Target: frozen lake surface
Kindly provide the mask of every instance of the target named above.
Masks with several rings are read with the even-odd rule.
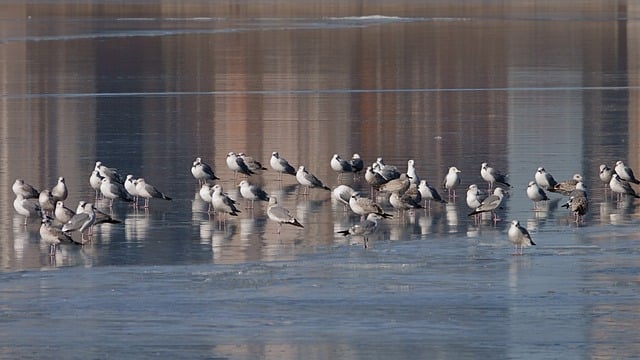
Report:
[[[317,4],[270,0],[256,4],[186,1],[183,6],[136,1],[123,5],[100,1],[0,5],[0,163],[0,358],[228,358],[232,359],[423,358],[633,358],[639,355],[639,200],[617,201],[598,178],[598,166],[622,160],[639,172],[637,28],[640,15],[634,4],[587,1],[578,7],[570,1],[538,6],[438,2],[382,1],[362,6],[352,1]],[[337,177],[328,164],[334,152],[348,158],[358,152],[369,166],[378,157],[404,171],[408,160],[415,159],[418,175],[440,189],[448,167],[455,165],[463,171],[456,199],[399,216],[384,196],[376,198],[394,218],[383,221],[365,250],[361,238],[337,235],[360,219],[331,200],[329,191],[314,189],[304,196],[292,175],[282,180],[271,169],[250,177],[296,216],[305,228],[284,227],[280,236],[266,215],[266,202],[247,210],[224,158],[229,151],[248,153],[266,164],[275,150],[295,166],[304,165],[332,188],[343,182],[368,195],[371,190],[361,177]],[[91,243],[81,246],[61,243],[54,258],[40,239],[38,219],[31,219],[26,227],[12,206],[11,184],[19,177],[41,189],[51,187],[63,175],[71,191],[66,204],[73,209],[80,200],[95,201],[88,179],[97,160],[146,180],[173,198],[171,202],[153,199],[148,211],[117,202],[111,211],[102,199],[96,205],[123,223],[98,225]],[[540,165],[561,181],[582,173],[589,190],[589,210],[583,223],[575,224],[570,212],[560,206],[568,199],[557,194],[536,211],[524,191]],[[484,161],[509,174],[510,189],[495,225],[486,217],[475,223],[465,202],[465,188],[474,183],[486,190],[479,168]],[[226,192],[239,201],[241,213],[223,223],[207,213],[189,168],[198,155],[212,165]],[[537,245],[516,257],[506,235],[512,218],[528,228]]]

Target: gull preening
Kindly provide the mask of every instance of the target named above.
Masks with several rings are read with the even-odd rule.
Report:
[[[370,213],[366,219],[357,224],[353,225],[349,228],[345,230],[340,231],[336,232],[345,236],[362,236],[363,238],[364,248],[368,248],[369,235],[373,234],[378,228],[378,220],[384,218],[380,215],[375,213]]]
[[[523,255],[523,247],[529,247],[536,244],[532,239],[527,229],[520,225],[519,220],[512,220],[510,227],[508,231],[508,238],[510,242],[514,244],[514,251],[513,255]],[[520,251],[518,254],[518,245],[520,247]]]
[[[354,189],[347,185],[340,185],[332,190],[332,198],[338,202],[343,204],[345,213],[348,210],[350,197],[355,193]]]
[[[269,205],[267,209],[267,214],[269,219],[277,223],[278,225],[277,233],[280,234],[282,225],[287,224],[298,227],[302,228],[304,227],[296,218],[291,215],[289,210],[278,204],[277,197],[273,196],[269,200]]]

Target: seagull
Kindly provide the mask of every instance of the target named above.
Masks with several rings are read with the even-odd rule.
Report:
[[[332,196],[335,200],[344,205],[344,211],[346,212],[348,208],[351,196],[355,193],[354,189],[347,185],[340,185],[334,188],[332,192]]]
[[[443,184],[444,189],[448,191],[449,198],[451,198],[453,192],[453,197],[455,197],[455,187],[460,184],[461,180],[458,174],[462,171],[453,166],[449,168],[448,173],[445,177]]]
[[[69,235],[65,233],[60,229],[52,225],[51,217],[44,216],[39,231],[42,241],[49,245],[49,256],[55,256],[56,252],[56,246],[62,241],[75,242]]]
[[[470,184],[467,190],[466,197],[466,202],[469,208],[476,210],[481,204],[488,196],[486,193],[480,191],[476,184]]]
[[[113,219],[111,215],[103,212],[96,208],[94,208],[96,218],[93,226],[105,223],[115,224],[121,223],[121,220]],[[80,201],[76,210],[76,214],[84,213],[87,203],[86,201]]]
[[[81,242],[82,244],[86,243],[85,236],[85,231],[89,231],[91,234],[91,228],[94,223],[96,219],[95,206],[91,203],[85,203],[83,212],[75,214],[68,222],[63,225],[62,230],[64,232],[79,231],[81,234]]]
[[[16,212],[20,215],[25,217],[24,225],[27,225],[28,217],[42,217],[42,211],[38,199],[30,198],[26,200],[22,194],[17,194],[14,200],[13,205]]]
[[[261,188],[257,185],[251,184],[246,180],[242,180],[239,184],[241,196],[247,200],[247,202],[251,202],[251,206],[247,203],[247,208],[253,209],[255,200],[259,200],[268,202],[269,198],[268,194]]]
[[[493,194],[488,196],[485,200],[481,202],[480,206],[472,212],[467,215],[472,216],[480,213],[487,212],[492,212],[494,219],[494,223],[499,221],[495,210],[499,208],[503,200],[504,196],[504,190],[500,187],[496,187]]]
[[[248,168],[252,171],[264,170],[268,170],[259,161],[254,158],[250,156],[248,156],[242,152],[241,152],[237,154],[239,155],[238,156],[243,159]]]
[[[625,165],[623,161],[616,161],[615,171],[621,179],[631,182],[635,184],[640,184],[640,180],[636,179],[634,175],[634,173],[632,169]]]
[[[310,188],[321,188],[327,190],[332,190],[326,186],[314,175],[308,172],[303,165],[300,165],[296,174],[296,178],[299,184],[305,187],[304,195],[308,194]]]
[[[409,187],[411,183],[409,176],[405,173],[402,173],[399,178],[391,180],[384,184],[379,187],[379,192],[397,192],[402,193],[406,192]]]
[[[113,182],[110,178],[106,177],[102,179],[102,183],[100,189],[103,197],[110,200],[110,204],[109,207],[113,207],[113,203],[115,199],[121,199],[128,202],[132,202],[133,198],[126,190],[123,185],[117,182]]]
[[[69,221],[75,214],[75,212],[69,208],[65,206],[63,201],[57,201],[56,203],[56,207],[54,213],[55,217],[59,222],[63,224]]]
[[[234,204],[238,203],[227,195],[228,194],[223,193],[223,187],[219,184],[217,184],[212,187],[213,190],[211,194],[211,201],[213,209],[217,212],[221,212],[233,216],[237,216],[239,211]],[[226,215],[225,216],[224,221],[226,221]]]
[[[585,190],[575,190],[570,197],[570,199],[564,204],[561,206],[570,209],[574,213],[575,217],[575,222],[577,223],[581,222],[584,216],[588,210],[588,201]]]
[[[400,177],[400,173],[396,166],[389,165],[385,165],[383,161],[382,157],[378,157],[376,161],[372,166],[373,170],[382,175],[385,180],[389,181]]]
[[[546,171],[543,167],[539,167],[535,173],[534,178],[538,186],[544,189],[544,190],[553,191],[553,189],[557,183],[557,182],[550,173],[546,172]]]
[[[398,192],[392,192],[389,198],[389,201],[392,206],[400,212],[401,211],[415,209],[422,208],[422,205],[413,198],[406,194],[402,194],[402,195]]]
[[[208,214],[211,210],[211,200],[212,202],[211,194],[213,190],[212,189],[212,185],[207,183],[203,183],[205,184],[202,184],[201,188],[198,193],[200,197],[204,202],[208,203],[208,208],[207,212]]]
[[[99,171],[94,169],[91,174],[90,178],[89,179],[90,186],[94,189],[95,193],[95,199],[98,199],[100,194],[101,194],[100,187],[102,183],[103,176],[101,176]]]
[[[12,190],[16,196],[21,194],[24,199],[37,198],[39,197],[39,191],[29,184],[25,183],[24,179],[16,179],[12,186]]]
[[[372,166],[368,166],[365,172],[365,180],[372,188],[377,189],[382,185],[388,182],[389,181],[382,176],[382,175],[377,172],[373,170]]]
[[[278,206],[277,197],[273,196],[269,198],[269,205],[267,210],[267,214],[270,220],[274,221],[278,223],[278,228],[277,233],[280,234],[282,225],[287,224],[302,228],[304,227],[299,221],[290,214],[289,210],[279,205]]]
[[[605,191],[606,189],[608,184],[610,183],[614,170],[609,167],[605,164],[601,164],[599,168],[599,177],[601,181],[605,184]]]
[[[417,175],[415,166],[415,162],[413,159],[409,159],[407,165],[407,170],[406,175],[408,176],[409,180],[412,184],[419,184],[420,180],[419,176]]]
[[[349,162],[341,158],[338,154],[334,154],[330,162],[331,169],[338,173],[338,182],[341,178],[341,175],[346,172],[350,173],[353,172],[353,168]]]
[[[481,176],[485,181],[489,183],[489,189],[493,188],[494,184],[501,184],[509,188],[512,186],[505,181],[507,176],[492,167],[489,166],[488,163],[485,162],[481,164]]]
[[[54,199],[54,201],[65,201],[68,195],[68,190],[65,181],[64,177],[59,177],[56,185],[51,189],[51,193]]]
[[[226,162],[229,169],[234,172],[234,179],[236,178],[238,171],[246,176],[249,176],[255,173],[249,169],[249,168],[242,158],[238,156],[235,152],[229,152],[226,158]]]
[[[374,233],[378,228],[378,220],[382,219],[381,215],[373,213],[370,213],[367,218],[359,223],[352,226],[348,229],[336,232],[345,236],[362,236],[364,243],[364,248],[368,248],[368,236]]]
[[[145,200],[144,204],[144,208],[149,208],[149,202],[151,198],[155,198],[167,200],[172,200],[172,198],[168,196],[156,189],[153,185],[146,183],[145,178],[138,178],[135,182],[136,187],[136,191],[139,197],[143,197]]]
[[[133,198],[133,207],[136,208],[138,207],[138,198],[139,196],[138,191],[136,188],[136,179],[134,179],[133,175],[129,174],[126,177],[124,184],[125,189]]]
[[[380,215],[385,218],[391,218],[393,215],[385,213],[383,209],[379,205],[369,198],[361,197],[359,193],[354,193],[349,201],[350,208],[355,214],[361,215],[361,219],[364,220],[368,214],[373,213]]]
[[[421,180],[418,189],[420,192],[423,199],[425,199],[425,208],[427,200],[429,201],[429,209],[431,200],[442,203],[446,204],[448,202],[443,199],[434,187],[429,184],[426,180]]]
[[[527,196],[534,204],[534,209],[537,209],[539,201],[548,201],[549,199],[544,191],[541,187],[539,187],[535,181],[530,181],[527,187],[526,192]]]
[[[219,179],[214,173],[210,165],[202,161],[202,157],[197,157],[194,161],[191,168],[191,172],[193,177],[197,179],[199,186],[208,181],[219,180]]]
[[[558,193],[565,196],[569,196],[575,190],[577,182],[583,181],[583,177],[579,174],[574,174],[572,178],[558,183],[552,188],[548,189],[548,191]]]
[[[514,251],[513,255],[523,255],[523,248],[533,246],[531,245],[536,245],[532,239],[527,229],[521,226],[518,220],[512,220],[510,227],[508,231],[508,238],[514,245]],[[518,245],[520,245],[520,251],[518,254]]]
[[[52,194],[50,190],[45,189],[41,191],[39,195],[38,200],[40,206],[43,211],[44,212],[48,214],[52,214],[55,209],[55,201]]]
[[[118,173],[117,169],[113,168],[110,168],[104,165],[101,161],[97,161],[94,170],[100,171],[99,172],[99,174],[103,177],[109,178],[112,182],[116,182],[121,184],[124,182],[124,178]]]
[[[282,173],[296,176],[296,171],[289,163],[286,159],[280,156],[278,152],[273,152],[270,160],[270,164],[271,168],[279,173],[279,179],[277,180],[282,180]]]
[[[358,173],[364,169],[364,162],[358,153],[354,153],[350,162],[350,164],[354,173]]]
[[[617,173],[614,173],[609,184],[612,191],[618,194],[618,198],[622,195],[629,195],[635,198],[640,198],[640,195],[637,194],[629,182],[622,179],[620,177]]]

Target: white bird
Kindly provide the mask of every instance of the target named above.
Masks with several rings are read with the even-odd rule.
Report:
[[[85,243],[89,239],[85,239],[85,232],[92,233],[91,228],[95,222],[96,218],[95,207],[92,203],[85,203],[83,208],[83,212],[77,213],[66,223],[63,225],[62,230],[64,232],[79,231],[81,234],[81,243]]]
[[[249,202],[250,200],[251,204],[247,203],[247,208],[254,208],[254,201],[257,200],[269,202],[269,198],[268,194],[261,188],[257,185],[251,184],[246,180],[242,180],[239,184],[241,196]]]
[[[94,189],[95,193],[95,199],[98,199],[100,194],[101,194],[100,187],[102,183],[103,176],[101,176],[99,171],[95,169],[94,169],[91,174],[90,178],[89,179],[90,186]]]
[[[481,164],[481,176],[489,185],[489,189],[493,188],[494,184],[501,184],[509,188],[512,186],[506,181],[507,175],[502,174],[502,173],[494,168],[489,166],[488,163],[485,162]]]
[[[358,193],[354,193],[349,201],[350,209],[355,213],[361,216],[362,221],[371,213],[375,213],[385,218],[389,218],[393,216],[393,215],[385,213],[383,209],[376,203],[372,200],[368,198],[363,197]]]
[[[536,180],[537,185],[545,190],[553,191],[554,188],[557,182],[550,173],[547,172],[543,167],[539,167],[536,172],[534,176],[535,182]]]
[[[208,214],[211,210],[211,200],[212,202],[211,193],[213,192],[212,187],[212,185],[207,183],[203,183],[198,193],[200,197],[204,202],[208,203],[208,207],[207,212]]]
[[[16,179],[12,186],[12,190],[16,196],[21,194],[24,199],[37,198],[39,197],[39,191],[35,189],[32,185],[28,184],[22,179]]]
[[[448,192],[448,198],[455,197],[455,188],[460,184],[461,180],[459,174],[462,171],[453,166],[449,168],[449,169],[447,174],[444,179],[443,186]]]
[[[349,204],[350,197],[355,193],[354,189],[347,185],[340,185],[333,189],[332,193],[332,197],[338,202],[344,205],[344,211],[347,211]]]
[[[609,185],[612,191],[616,193],[619,197],[623,195],[629,195],[635,198],[640,198],[640,197],[633,188],[629,182],[622,179],[620,177],[617,173],[614,173],[610,181]]]
[[[110,200],[110,204],[109,207],[112,207],[115,199],[120,199],[128,202],[132,202],[134,200],[132,196],[128,193],[122,184],[117,182],[113,182],[109,177],[103,177],[101,186],[100,190],[103,195],[103,197]]]
[[[101,161],[97,161],[94,170],[100,171],[99,172],[99,174],[103,177],[109,178],[112,182],[120,183],[121,185],[124,181],[124,178],[119,174],[116,168],[110,168],[104,165]]]
[[[530,181],[527,187],[526,192],[527,196],[534,204],[534,209],[537,209],[539,201],[548,201],[549,199],[543,189],[534,181]]]
[[[96,217],[95,221],[93,225],[97,225],[105,223],[114,224],[122,223],[121,221],[113,218],[110,214],[105,213],[94,207],[94,210]],[[76,211],[76,215],[77,214],[83,213],[87,207],[87,201],[79,201]]]
[[[304,227],[299,221],[290,214],[289,210],[278,204],[277,197],[271,196],[269,201],[269,205],[267,210],[267,214],[270,220],[278,223],[277,233],[280,234],[282,225],[287,224],[302,228]]]
[[[68,190],[65,181],[64,177],[59,177],[56,185],[51,189],[51,193],[54,199],[54,201],[65,201],[68,195]]]
[[[52,214],[55,209],[55,201],[52,194],[50,190],[46,189],[40,192],[38,199],[38,200],[41,210],[47,214]]]
[[[418,175],[417,174],[415,166],[415,162],[413,159],[409,159],[407,163],[407,170],[406,175],[408,176],[409,180],[412,184],[418,184],[420,183],[420,179]]]
[[[138,192],[136,188],[136,178],[135,180],[132,174],[128,174],[126,177],[124,184],[125,189],[133,198],[133,204],[134,208],[137,208],[138,204],[138,196],[139,198]]]
[[[496,210],[501,206],[504,196],[504,190],[500,187],[496,187],[493,194],[488,196],[480,205],[477,209],[467,215],[471,216],[485,212],[491,212],[493,215],[493,219],[494,223],[500,220],[497,218]]]
[[[208,181],[219,180],[219,179],[214,173],[210,165],[202,161],[202,157],[197,157],[192,164],[191,171],[193,177],[197,179],[199,186]]]
[[[334,154],[330,162],[331,169],[338,173],[338,180],[342,179],[341,178],[341,175],[346,172],[349,173],[353,172],[353,168],[349,162],[341,158],[338,154]]]
[[[261,162],[250,156],[247,156],[245,153],[241,152],[237,154],[239,155],[238,156],[243,159],[245,163],[250,170],[255,172],[261,170],[266,170],[268,169],[264,167]]]
[[[13,205],[16,212],[20,215],[25,217],[24,225],[27,225],[28,218],[33,217],[42,217],[42,211],[38,199],[31,198],[25,199],[22,194],[17,194],[14,200]]]
[[[466,202],[469,207],[474,210],[478,208],[481,204],[488,196],[486,193],[480,191],[476,184],[470,184],[467,190],[466,197]]]
[[[448,201],[444,200],[434,187],[429,184],[426,180],[421,180],[418,189],[420,192],[423,199],[425,199],[425,207],[427,206],[426,202],[429,201],[429,209],[431,200],[442,203],[446,204]]]
[[[69,208],[65,206],[63,201],[57,201],[56,203],[56,207],[54,213],[55,217],[59,222],[63,224],[69,221],[75,214],[75,212]]]
[[[273,152],[270,161],[270,165],[272,169],[279,173],[279,180],[282,180],[282,174],[296,175],[296,171],[289,163],[285,158],[281,157],[278,152]]]
[[[216,212],[225,214],[224,221],[226,221],[226,214],[233,216],[237,216],[239,211],[234,204],[238,203],[233,199],[223,192],[223,187],[219,184],[217,184],[212,187],[211,199],[212,207]]]
[[[523,247],[529,247],[536,244],[532,239],[527,229],[521,226],[518,220],[513,220],[510,227],[508,231],[508,238],[510,242],[514,244],[514,251],[513,255],[523,255]],[[518,254],[518,246],[520,246],[520,251]]]
[[[331,190],[330,188],[324,185],[322,181],[321,181],[314,175],[308,172],[305,167],[300,165],[296,174],[296,178],[299,184],[305,187],[304,194],[308,194],[310,188],[321,188],[327,190]]]
[[[234,180],[237,176],[238,171],[246,176],[249,176],[256,173],[249,169],[243,158],[239,157],[235,152],[228,152],[226,159],[226,163],[229,169],[234,172]]]
[[[352,165],[352,170],[354,173],[358,173],[364,169],[364,162],[358,153],[354,153],[350,162],[351,167]]]
[[[367,218],[359,223],[352,226],[348,229],[336,232],[345,236],[363,236],[364,247],[368,249],[368,239],[370,235],[377,231],[378,227],[378,220],[382,219],[381,215],[373,213],[370,213]]]
[[[611,180],[611,178],[614,172],[614,170],[609,167],[605,164],[601,164],[599,168],[599,177],[601,181],[605,184],[605,189],[606,189]]]
[[[633,171],[630,167],[626,166],[623,161],[616,161],[615,171],[621,179],[627,181],[631,182],[635,184],[640,184],[640,180],[636,179],[636,178]]]
[[[136,191],[139,197],[143,197],[145,200],[144,204],[144,208],[149,208],[149,202],[151,198],[155,198],[167,200],[172,200],[172,198],[159,191],[159,190],[152,185],[147,183],[144,178],[138,178],[135,182],[136,187]]]

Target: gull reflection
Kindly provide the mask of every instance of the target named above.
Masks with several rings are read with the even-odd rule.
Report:
[[[452,203],[448,203],[445,205],[446,215],[446,219],[448,227],[449,227],[448,232],[451,233],[455,233],[458,231],[457,227],[459,224],[459,218],[456,206]]]

